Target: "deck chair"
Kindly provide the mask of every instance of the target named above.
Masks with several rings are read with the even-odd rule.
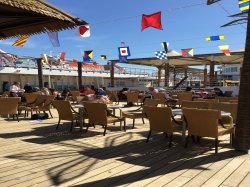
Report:
[[[86,133],[88,130],[89,126],[102,125],[104,128],[103,136],[105,136],[107,128],[107,125],[111,123],[120,122],[120,127],[121,125],[121,123],[124,122],[124,131],[126,131],[126,125],[125,118],[123,117],[118,117],[113,115],[109,113],[107,109],[107,105],[103,103],[85,102],[83,102],[85,108],[88,116],[89,122],[88,127],[87,125]]]
[[[71,121],[71,126],[70,131],[74,130],[73,129],[74,121],[76,121],[76,124],[79,119],[79,113],[74,110],[71,105],[69,101],[61,100],[54,100],[52,103],[52,104],[56,109],[58,113],[59,117],[59,120],[56,129],[58,129],[60,124],[61,120]]]
[[[77,97],[80,96],[80,91],[73,91],[69,92],[71,93],[71,98],[73,102],[74,104],[74,102],[78,102]]]
[[[46,95],[46,99],[45,99],[44,103],[36,108],[33,109],[35,112],[36,110],[40,113],[42,110],[45,114],[46,111],[48,111],[51,117],[52,118],[53,118],[52,114],[50,108],[51,110],[51,107],[52,103],[55,98],[55,96],[51,95]]]
[[[177,99],[176,106],[177,104],[180,108],[182,104],[182,102],[183,100],[192,101],[192,92],[180,92],[182,93],[177,93]]]
[[[234,127],[231,125],[226,124],[222,124],[221,119],[221,112],[217,110],[205,109],[200,109],[182,108],[184,118],[186,121],[187,126],[188,130],[188,136],[186,137],[185,148],[188,146],[188,142],[191,135],[201,137],[208,137],[215,138],[215,153],[219,152],[218,151],[218,137],[226,134],[230,134],[231,136],[230,141],[231,139],[230,143],[232,143],[232,141],[234,133]]]
[[[139,108],[135,110],[131,110],[122,112],[122,116],[126,118],[133,119],[133,123],[132,128],[134,128],[135,124],[135,119],[137,119],[141,118],[143,123],[144,124],[145,124],[144,119],[146,117],[142,107],[139,107]],[[144,106],[157,106],[160,101],[156,99],[154,99],[146,98],[144,102]]]
[[[147,106],[143,106],[143,111],[144,109],[145,114],[149,120],[150,128],[146,142],[148,142],[152,131],[160,132],[164,132],[165,134],[170,133],[169,143],[169,147],[173,146],[172,145],[172,141],[173,133],[176,132],[182,132],[182,125],[181,123],[176,121],[173,116],[172,113],[172,111],[170,107],[157,107]]]
[[[204,109],[208,109],[209,104],[208,102],[200,101],[189,101],[183,100],[182,103],[182,107],[189,108],[193,108]]]
[[[14,118],[15,115],[19,123],[18,112],[18,105],[21,101],[21,98],[19,97],[0,97],[0,116],[3,115],[8,115],[8,119],[9,119],[9,115],[13,115],[13,120]]]
[[[152,95],[153,99],[155,99],[159,100],[159,104],[163,105],[164,107],[166,104],[166,102],[165,93],[161,92],[157,93],[153,93]]]

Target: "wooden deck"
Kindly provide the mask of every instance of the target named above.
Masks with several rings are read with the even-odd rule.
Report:
[[[106,136],[102,136],[103,131],[102,127],[90,128],[88,133],[80,133],[78,128],[75,128],[73,133],[69,132],[70,126],[67,122],[60,126],[59,130],[55,130],[56,124],[58,119],[55,111],[53,111],[55,117],[41,122],[21,119],[19,123],[12,120],[6,120],[0,117],[0,186],[43,186],[136,186],[150,186],[154,187],[163,186],[183,186],[187,187],[204,186],[212,187],[217,186],[225,187],[242,186],[249,186],[250,182],[250,156],[243,153],[234,151],[229,144],[229,136],[220,137],[219,154],[214,154],[214,140],[202,139],[199,144],[190,143],[187,149],[183,148],[180,134],[175,134],[174,139],[174,144],[172,148],[168,148],[167,139],[162,133],[153,133],[149,143],[145,143],[146,137],[149,129],[147,120],[145,125],[140,119],[136,120],[136,124],[135,129],[131,129],[132,121],[127,120],[127,132],[120,131],[119,124],[109,126],[107,132]]]

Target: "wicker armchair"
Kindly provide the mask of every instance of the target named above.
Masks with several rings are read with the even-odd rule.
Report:
[[[148,136],[146,142],[148,142],[152,131],[160,132],[164,132],[165,134],[170,133],[169,143],[169,147],[173,146],[172,145],[172,141],[173,133],[176,132],[182,132],[182,125],[181,123],[176,121],[173,116],[172,113],[172,111],[170,107],[160,107],[144,106],[143,108],[146,115],[149,120],[150,126],[150,128]]]
[[[185,147],[189,146],[188,145],[189,138],[191,135],[201,137],[208,137],[215,138],[215,153],[219,152],[218,151],[218,137],[222,135],[229,134],[231,134],[231,141],[233,138],[234,132],[234,128],[232,125],[228,124],[222,124],[221,119],[221,112],[217,110],[205,109],[198,109],[182,108],[183,114],[187,124],[188,130],[188,135],[186,139]]]
[[[107,125],[111,123],[120,122],[120,127],[121,125],[121,123],[124,122],[124,131],[126,131],[126,125],[125,118],[123,117],[118,117],[113,115],[109,113],[107,109],[107,105],[103,103],[84,102],[84,106],[86,110],[88,117],[89,121],[89,125],[87,126],[86,133],[88,130],[89,126],[101,125],[104,127],[104,131],[103,135],[105,136],[107,128]]]

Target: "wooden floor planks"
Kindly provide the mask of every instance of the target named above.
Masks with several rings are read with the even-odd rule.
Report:
[[[221,137],[219,153],[214,155],[214,141],[209,139],[204,139],[198,144],[191,143],[187,149],[183,148],[183,144],[180,134],[175,134],[173,146],[169,149],[167,139],[162,133],[153,133],[149,142],[145,143],[146,137],[149,129],[147,119],[146,124],[142,124],[141,120],[137,120],[136,129],[131,129],[132,120],[127,120],[128,125],[127,132],[120,131],[119,124],[109,126],[107,132],[106,136],[102,136],[103,131],[103,127],[90,128],[88,133],[80,133],[79,128],[75,128],[73,133],[69,133],[70,123],[65,123],[60,126],[59,130],[55,130],[56,125],[58,118],[55,110],[52,111],[55,118],[45,120],[41,122],[27,120],[22,120],[18,123],[12,120],[7,121],[0,117],[0,186],[19,186],[23,187],[28,186],[128,186],[132,187],[145,186],[183,186],[187,187],[202,186],[228,186],[232,187],[241,186],[248,186],[250,182],[250,156],[234,151],[229,144],[229,137],[225,136]]]

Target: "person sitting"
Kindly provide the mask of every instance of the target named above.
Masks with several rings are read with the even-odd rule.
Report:
[[[150,86],[149,88],[148,86],[147,94],[153,95],[151,94],[155,93],[158,93],[159,92],[158,89],[157,89],[152,86]]]
[[[102,88],[98,88],[95,92],[96,95],[106,95],[106,93]]]
[[[117,93],[119,101],[126,101],[127,99],[126,93],[129,91],[129,88],[124,88]]]
[[[90,88],[86,86],[82,86],[80,90],[80,93],[84,95],[94,94],[95,93],[94,90],[93,90]]]
[[[20,88],[20,82],[15,82],[11,85],[10,90],[10,96],[15,97],[21,97],[25,91],[25,90]]]
[[[33,90],[32,86],[28,83],[26,83],[24,87],[25,93],[32,93],[33,91]]]
[[[47,87],[43,87],[41,90],[41,94],[44,95],[50,95],[49,89]]]

